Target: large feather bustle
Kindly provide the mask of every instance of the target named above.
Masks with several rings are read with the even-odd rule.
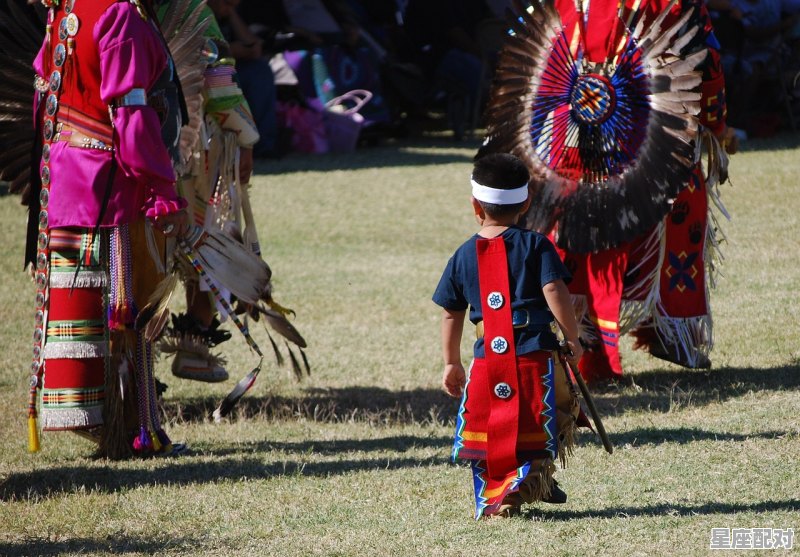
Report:
[[[559,15],[552,0],[534,1],[532,7],[516,0],[508,18],[511,30],[500,55],[485,118],[487,125],[487,137],[476,157],[495,152],[511,152],[526,162],[531,174],[531,208],[525,216],[525,226],[544,232],[556,229],[556,240],[561,247],[578,252],[596,251],[613,247],[647,231],[667,214],[674,199],[687,183],[696,159],[701,73],[695,69],[707,57],[706,49],[687,53],[688,44],[698,31],[696,26],[686,26],[692,14],[689,10],[667,29],[663,27],[666,10],[648,25],[638,21],[634,30],[628,29],[627,40],[615,66],[606,66],[606,70],[626,87],[635,81],[621,75],[622,70],[633,69],[641,83],[646,84],[647,120],[638,147],[623,164],[610,164],[611,170],[593,171],[590,163],[579,176],[563,172],[546,147],[546,132],[552,129],[555,112],[544,112],[571,93],[561,85],[587,72],[573,54]],[[572,138],[588,152],[603,152],[594,145],[608,145],[607,135],[589,127],[580,128],[582,135]]]
[[[28,6],[24,0],[7,0],[0,9],[0,65],[4,77],[0,82],[0,180],[8,181],[10,193],[21,193],[26,200],[30,174],[30,156],[33,145],[32,110],[31,106],[34,90],[32,86],[34,75],[31,66],[44,37],[46,11],[40,6]]]

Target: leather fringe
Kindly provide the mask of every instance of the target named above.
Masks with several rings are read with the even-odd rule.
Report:
[[[549,498],[551,494],[551,488],[556,468],[553,460],[548,458],[541,461],[538,466],[536,462],[531,463],[531,468],[524,480],[519,485],[519,493],[522,499],[526,503],[531,503]]]
[[[111,365],[107,366],[105,403],[103,409],[104,426],[101,433],[99,445],[96,456],[113,460],[119,460],[129,458],[133,455],[128,432],[130,428],[126,422],[126,414],[125,407],[128,402],[124,394],[134,392],[130,380],[131,375],[128,371],[131,367],[124,350],[116,350],[115,353],[120,355],[111,358]]]

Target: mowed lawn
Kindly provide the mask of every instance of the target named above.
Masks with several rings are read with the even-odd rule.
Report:
[[[786,136],[772,141],[752,142],[731,163],[733,183],[722,186],[723,199],[734,220],[726,225],[724,276],[713,296],[716,347],[711,371],[688,371],[623,347],[624,365],[635,384],[599,389],[595,397],[617,451],[610,457],[591,434],[583,434],[567,469],[556,476],[570,498],[565,506],[527,505],[523,516],[509,520],[474,522],[470,471],[448,461],[456,403],[440,391],[439,311],[429,299],[449,255],[476,228],[469,207],[469,174],[476,143],[453,144],[440,139],[360,150],[355,154],[300,157],[258,164],[251,195],[266,259],[274,271],[275,299],[296,311],[295,323],[308,340],[312,374],[299,383],[275,364],[262,325],[252,328],[267,355],[261,377],[231,418],[216,425],[208,416],[218,401],[258,360],[238,335],[222,347],[233,376],[226,384],[206,385],[172,377],[168,362],[159,361],[159,378],[169,385],[163,405],[170,435],[189,444],[192,453],[179,458],[114,462],[92,459],[92,445],[72,434],[45,434],[38,455],[26,451],[26,408],[33,314],[33,285],[21,269],[25,214],[15,198],[0,196],[1,274],[0,304],[0,555],[382,556],[541,555],[708,555],[712,528],[793,528],[800,538],[800,242],[800,140]],[[463,354],[468,355],[472,332],[466,330]]]

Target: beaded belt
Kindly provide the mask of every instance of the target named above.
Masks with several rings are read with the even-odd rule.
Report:
[[[67,141],[70,145],[83,148],[100,150],[110,152],[114,152],[114,147],[96,138],[87,135],[77,130],[67,126],[62,125],[60,131],[56,133],[53,139],[54,142]]]

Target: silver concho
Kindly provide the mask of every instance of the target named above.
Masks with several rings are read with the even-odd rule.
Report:
[[[52,139],[54,131],[54,124],[52,120],[45,120],[43,133],[45,141],[49,141]]]
[[[48,207],[49,201],[49,190],[47,189],[42,189],[40,192],[40,207],[44,209]]]
[[[58,91],[61,85],[61,73],[57,70],[52,73],[50,77],[49,84],[50,91],[54,92]]]
[[[53,116],[56,112],[58,107],[58,100],[55,94],[50,94],[47,99],[46,104],[46,112],[49,116]]]
[[[64,41],[68,37],[67,22],[67,18],[63,18],[59,24],[59,30],[58,35],[60,40]]]
[[[66,59],[66,49],[64,44],[58,44],[55,49],[54,56],[54,62],[57,67],[61,67],[64,63]]]
[[[49,238],[47,234],[43,232],[41,232],[38,236],[38,247],[40,250],[44,250],[48,245],[49,241]],[[46,190],[41,190],[44,191],[48,191]]]
[[[42,159],[44,163],[48,163],[50,159],[50,146],[49,144],[45,144],[43,145],[42,154]]]

